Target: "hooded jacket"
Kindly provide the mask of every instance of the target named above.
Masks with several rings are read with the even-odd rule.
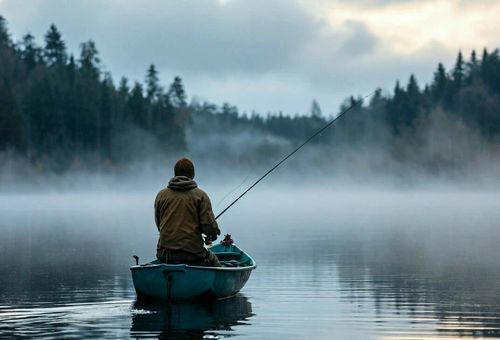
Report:
[[[212,210],[211,203],[208,196],[203,190],[199,189],[195,181],[185,176],[175,176],[169,182],[168,187],[160,191],[157,195],[154,206],[155,210],[155,222],[160,234],[157,249],[180,250],[195,254],[200,256],[204,256],[206,252],[203,239],[202,234],[215,238],[220,232]]]

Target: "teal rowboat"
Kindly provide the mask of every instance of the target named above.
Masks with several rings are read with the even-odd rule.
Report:
[[[209,248],[218,258],[221,263],[222,267],[212,267],[194,266],[182,264],[165,264],[155,261],[130,267],[134,285],[138,299],[162,299],[175,301],[203,299],[218,299],[232,296],[241,290],[249,278],[252,270],[257,267],[254,260],[234,244],[219,244]]]

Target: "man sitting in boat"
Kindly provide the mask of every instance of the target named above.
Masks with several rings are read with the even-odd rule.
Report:
[[[161,263],[176,264],[186,264],[202,266],[220,266],[218,259],[213,253],[204,247],[203,233],[206,237],[205,241],[209,243],[216,240],[220,233],[211,205],[208,195],[202,190],[198,188],[194,178],[195,173],[193,164],[188,158],[180,158],[174,166],[174,176],[169,182],[167,187],[158,193],[155,202],[155,222],[160,233],[157,248],[157,258]]]

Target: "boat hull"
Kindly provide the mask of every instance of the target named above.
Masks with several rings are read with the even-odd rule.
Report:
[[[227,267],[207,267],[184,265],[161,264],[156,261],[142,265],[131,266],[131,270],[134,286],[139,299],[163,299],[176,301],[181,300],[208,299],[218,299],[228,297],[240,291],[248,280],[252,270],[256,268],[254,260],[235,245],[226,246],[222,245],[216,245],[210,249],[221,259],[230,256],[237,256],[243,266]]]

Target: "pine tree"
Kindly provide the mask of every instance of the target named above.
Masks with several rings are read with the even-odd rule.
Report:
[[[23,143],[23,124],[18,105],[17,104],[12,85],[9,80],[2,79],[0,82],[0,150],[8,147],[19,148]]]
[[[477,65],[477,60],[476,51],[474,50],[472,50],[471,55],[471,64],[473,65]]]
[[[21,45],[22,47],[21,56],[26,65],[28,70],[32,70],[41,60],[41,51],[36,45],[34,36],[30,34],[27,34],[23,37]]]
[[[401,88],[399,80],[395,82],[397,83],[396,84],[394,88],[394,94],[393,98],[400,97],[403,92],[402,88]]]
[[[483,51],[481,59],[480,69],[481,77],[483,80],[487,78],[488,76],[488,72],[489,54],[486,48],[484,48]]]
[[[100,154],[108,159],[111,157],[111,143],[112,117],[114,114],[114,110],[112,98],[112,93],[115,91],[111,75],[108,73],[106,73],[102,82],[101,81],[100,98],[100,106],[99,110],[100,114],[100,123],[99,140],[101,147]]]
[[[452,72],[452,78],[454,86],[454,90],[456,94],[462,85],[462,83],[464,76],[464,63],[462,53],[460,50],[456,61],[455,66]]]
[[[471,84],[474,79],[477,78],[479,69],[478,64],[477,56],[475,50],[472,50],[470,58],[470,61],[466,63],[465,78],[465,80],[467,84]]]
[[[0,14],[0,150],[6,147],[19,147],[22,140],[23,127],[17,97],[15,78],[15,73],[18,64],[14,48],[7,27],[7,22]]]
[[[67,66],[67,73],[70,86],[74,86],[75,84],[77,68],[74,57],[75,56],[71,55]]]
[[[80,44],[80,55],[78,61],[79,66],[78,71],[79,78],[78,85],[80,93],[79,102],[81,113],[81,120],[84,144],[92,151],[97,151],[98,158],[100,157],[103,138],[101,134],[102,130],[102,124],[103,120],[102,116],[100,98],[101,100],[100,91],[101,84],[100,79],[100,61],[97,49],[93,41],[88,41]]]
[[[369,106],[369,110],[376,116],[374,117],[381,117],[381,116],[384,112],[386,108],[387,102],[386,98],[383,97],[382,93],[382,89],[378,88],[377,88],[374,93],[370,100]]]
[[[53,23],[49,29],[45,36],[45,43],[44,54],[46,61],[49,65],[62,64],[66,62],[67,58],[66,49],[66,45],[62,38],[61,34],[57,28]]]
[[[387,108],[387,122],[389,126],[392,130],[394,134],[399,134],[403,125],[407,122],[408,108],[408,102],[407,93],[401,88],[399,80],[397,81],[394,90],[394,94],[392,98],[388,101]]]
[[[455,62],[455,66],[453,69],[452,75],[453,77],[453,81],[459,85],[461,86],[464,75],[464,59],[462,55],[462,51],[458,51],[457,61]]]
[[[414,75],[412,74],[409,79],[408,85],[407,86],[407,90],[406,90],[410,98],[417,98],[421,95],[420,90],[418,84]]]
[[[80,45],[80,57],[79,61],[81,66],[82,71],[87,75],[95,79],[99,78],[100,71],[99,66],[100,62],[100,58],[98,56],[98,52],[94,42],[92,41],[88,41]]]
[[[448,83],[448,79],[446,73],[445,66],[441,63],[439,63],[438,66],[437,70],[434,74],[434,78],[431,87],[431,91],[433,99],[435,102],[439,102],[443,100],[444,96]]]
[[[485,85],[494,93],[500,95],[500,51],[497,49],[490,53],[489,54],[485,48],[481,62],[481,78]]]
[[[144,104],[143,89],[140,83],[136,82],[132,88],[128,102],[128,107],[131,113],[133,123],[142,128],[145,127],[146,123],[144,108]]]
[[[122,77],[120,80],[118,88],[118,92],[121,97],[122,95],[125,99],[128,95],[130,91],[130,88],[128,84],[128,80],[126,77]]]
[[[10,35],[7,28],[7,22],[1,14],[0,17],[0,47],[5,46],[10,46],[11,44]]]
[[[406,124],[413,127],[415,122],[417,119],[422,109],[423,100],[421,91],[420,90],[416,78],[412,73],[409,80],[406,91],[407,102],[407,106],[405,114],[406,114]]]
[[[311,106],[311,111],[310,109],[311,115],[312,117],[319,118],[322,116],[322,111],[317,101],[315,100],[313,100]]]
[[[146,90],[147,98],[151,101],[158,99],[161,95],[161,88],[159,84],[159,77],[158,72],[154,64],[151,64],[148,69],[146,75],[145,84],[146,82]]]
[[[182,79],[180,77],[176,76],[168,91],[168,95],[170,99],[170,102],[173,106],[178,108],[187,106],[186,105],[186,96],[184,88],[182,83]]]

